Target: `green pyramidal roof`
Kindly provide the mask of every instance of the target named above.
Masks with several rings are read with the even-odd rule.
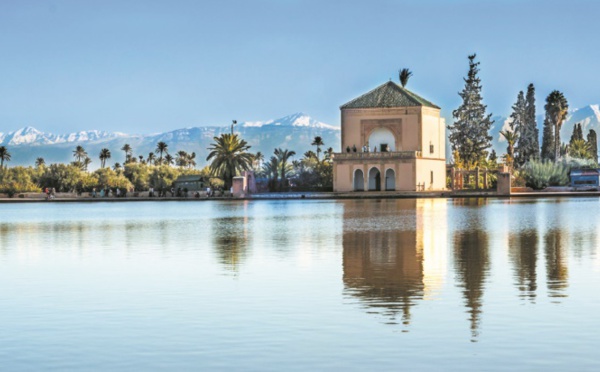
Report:
[[[363,108],[380,108],[401,107],[422,106],[440,109],[438,106],[430,102],[410,91],[391,81],[389,81],[367,93],[341,106],[340,109]]]

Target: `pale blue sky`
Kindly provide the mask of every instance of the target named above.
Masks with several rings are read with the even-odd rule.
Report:
[[[564,92],[572,108],[598,102],[599,25],[600,1],[435,0],[341,1],[268,0],[176,1],[51,1],[0,1],[0,133],[30,125],[45,131],[64,132],[93,129],[142,133],[159,132],[187,126],[227,124],[232,120],[265,120],[301,111],[330,124],[339,124],[339,105],[392,78],[396,80],[398,68],[408,67],[415,73],[407,87],[442,107],[445,117],[460,103],[458,93],[467,70],[467,55],[476,51],[481,62],[485,101],[493,114],[508,114],[518,92],[533,81],[538,90],[538,110],[542,110],[544,97],[554,88]]]

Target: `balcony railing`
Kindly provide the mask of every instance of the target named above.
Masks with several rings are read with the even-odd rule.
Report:
[[[408,159],[419,158],[423,155],[421,151],[395,151],[391,152],[354,152],[334,153],[334,160],[348,160],[371,159]]]

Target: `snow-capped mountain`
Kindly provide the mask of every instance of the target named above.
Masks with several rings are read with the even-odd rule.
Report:
[[[121,133],[112,133],[94,130],[88,131],[84,131],[62,135],[41,132],[35,128],[28,126],[6,134],[0,132],[0,145],[10,146],[27,145],[49,145],[62,143],[94,141],[115,138],[125,136],[127,136]]]
[[[72,152],[77,145],[83,146],[93,161],[92,168],[99,165],[98,154],[102,148],[108,148],[112,154],[111,161],[123,163],[124,153],[120,150],[126,142],[131,146],[136,157],[142,156],[146,158],[150,152],[154,151],[158,142],[163,141],[168,144],[169,153],[173,154],[181,150],[197,153],[198,166],[202,166],[208,153],[207,149],[210,145],[214,137],[231,130],[229,126],[201,126],[178,129],[158,134],[141,135],[99,131],[94,130],[65,134],[45,133],[29,126],[6,134],[0,133],[0,145],[8,147],[12,157],[10,165],[32,165],[37,157],[43,157],[47,163],[73,161]],[[315,136],[322,136],[326,146],[338,151],[340,146],[340,128],[320,122],[303,113],[296,113],[279,119],[263,121],[241,122],[234,128],[251,146],[251,152],[260,151],[268,157],[275,148],[285,148],[295,151],[299,156],[309,149],[315,149],[310,145]]]
[[[308,127],[315,128],[330,129],[335,130],[340,128],[331,125],[320,122],[303,113],[297,113],[275,120],[264,121],[247,122],[242,123],[242,126],[247,127],[279,126],[296,127]]]

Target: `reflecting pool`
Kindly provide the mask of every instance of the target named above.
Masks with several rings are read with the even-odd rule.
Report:
[[[599,252],[600,198],[511,199],[407,199],[323,201],[307,200],[169,202],[0,204],[0,358],[3,370],[331,370],[396,370],[400,369],[489,370],[599,370],[600,337],[600,261]]]

